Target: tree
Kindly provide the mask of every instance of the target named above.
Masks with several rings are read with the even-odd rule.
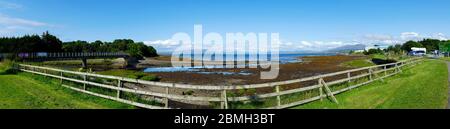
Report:
[[[408,52],[410,52],[412,47],[423,47],[423,45],[422,44],[415,41],[409,41],[405,43],[402,45],[402,50],[404,50]]]
[[[141,42],[137,43],[135,43],[129,44],[127,48],[128,48],[127,53],[129,53],[131,56],[136,57],[142,58],[143,57],[151,57],[158,56],[155,49],[152,47],[150,47]]]
[[[126,51],[128,50],[128,46],[129,44],[133,44],[134,42],[133,40],[129,39],[117,39],[113,41],[112,45],[115,50],[116,48],[116,51]]]
[[[445,41],[440,43],[439,46],[439,51],[444,52],[450,52],[450,39],[449,41]]]
[[[434,39],[426,39],[418,42],[421,43],[423,46],[424,47],[428,50],[426,51],[430,51],[439,50],[439,45],[441,42],[440,40]]]
[[[143,57],[142,46],[141,46],[137,44],[128,44],[127,49],[128,47],[127,53],[131,55],[129,56],[141,58]]]
[[[46,49],[43,49],[44,52],[60,52],[62,47],[62,41],[57,38],[57,37],[50,34],[49,33],[48,31],[47,31],[43,33],[42,38],[42,42],[44,43],[42,47]]]
[[[391,46],[390,46],[385,50],[388,52],[392,52],[396,54],[401,54],[403,50],[402,49],[402,45],[398,44],[395,45]]]
[[[79,40],[77,41],[73,41],[64,43],[62,48],[64,52],[94,52],[90,50],[93,50],[88,48],[90,48],[88,41],[87,43],[87,41],[83,41]]]
[[[21,37],[0,37],[0,53],[10,53],[35,52],[130,52],[131,55],[139,57],[149,57],[158,56],[157,52],[152,46],[148,46],[141,42],[136,43],[130,39],[118,39],[111,42],[104,42],[99,40],[92,42],[83,41],[79,40],[75,41],[65,42],[64,43],[55,36],[50,34],[49,32],[45,32],[41,35],[25,35]]]

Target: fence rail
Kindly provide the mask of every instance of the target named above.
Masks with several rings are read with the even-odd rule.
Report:
[[[335,95],[352,89],[396,74],[402,71],[402,67],[408,66],[412,66],[424,59],[420,58],[410,59],[394,63],[373,66],[348,70],[304,78],[285,81],[258,84],[235,86],[192,85],[160,82],[147,81],[114,76],[103,75],[63,70],[59,69],[21,64],[15,66],[21,71],[41,75],[54,78],[61,80],[61,85],[68,88],[81,92],[121,102],[144,108],[157,109],[177,108],[169,106],[169,100],[186,101],[216,102],[220,103],[222,109],[227,109],[234,102],[248,102],[257,99],[271,99],[275,100],[275,105],[261,108],[277,109],[286,108],[303,104],[317,100],[321,100],[328,97],[338,103],[334,96]],[[156,106],[130,100],[121,97],[122,92],[132,93],[132,94],[149,96],[157,98],[162,102],[164,106]],[[227,94],[237,91],[235,90],[262,89],[265,88],[274,89],[271,93],[259,93],[252,95],[231,96]],[[106,95],[87,90],[85,86],[91,86],[109,89],[117,92],[116,96]],[[211,93],[211,95],[201,95],[197,96],[180,94],[175,92],[168,92],[176,89],[187,90],[197,90]],[[292,102],[283,102],[283,96],[294,94],[307,94],[301,99],[297,99]],[[127,83],[145,86],[143,88],[156,87],[163,90],[145,90],[137,88],[130,88],[123,85]],[[300,84],[306,82],[315,82],[314,81],[318,83],[289,89],[282,86]],[[65,81],[82,84],[84,88],[77,88],[62,83]],[[100,81],[93,81],[89,78],[115,80],[111,82]],[[329,79],[327,78],[338,78],[336,79]]]

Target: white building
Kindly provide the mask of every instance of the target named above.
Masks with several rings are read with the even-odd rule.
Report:
[[[412,47],[411,50],[415,52],[422,52],[426,53],[426,48],[424,48]]]
[[[366,52],[367,51],[371,49],[376,49],[385,50],[389,47],[388,46],[374,45],[373,46],[369,46],[365,47]]]

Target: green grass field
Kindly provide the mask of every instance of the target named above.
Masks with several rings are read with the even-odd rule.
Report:
[[[343,93],[336,96],[340,104],[336,104],[327,99],[306,104],[295,107],[292,109],[409,109],[413,108],[426,109],[445,108],[447,104],[447,97],[448,87],[447,76],[448,76],[446,63],[441,60],[427,60],[419,65],[406,69],[401,73],[392,77],[386,78],[383,82],[379,81]],[[7,65],[0,63],[0,109],[126,109],[135,107],[114,101],[92,96],[67,89],[59,86],[57,80],[47,79],[45,77],[37,76],[27,73],[10,74],[3,72],[8,69]],[[125,73],[122,71],[115,71],[107,74]],[[133,75],[137,73],[127,73]]]
[[[132,70],[120,69],[112,69],[114,70],[100,71],[95,73],[98,74],[107,75],[116,76],[130,78],[134,79],[138,79],[150,81],[159,81],[160,79],[155,75],[150,73],[146,73],[141,71]]]
[[[134,107],[114,101],[92,96],[74,91],[61,87],[56,83],[50,79],[46,79],[43,77],[37,77],[32,75],[28,73],[8,74],[4,74],[3,71],[7,69],[5,65],[0,63],[0,85],[0,109],[121,109],[134,108]]]
[[[317,101],[295,107],[293,109],[441,109],[446,107],[447,103],[448,84],[447,77],[448,76],[446,63],[438,60],[427,60],[427,61],[404,71],[398,75],[385,79],[384,82],[378,81],[362,87],[340,94],[336,96],[340,104],[336,104],[326,99],[322,101]]]
[[[367,59],[358,59],[360,60],[356,60],[345,62],[343,64],[344,66],[349,67],[355,68],[364,67],[372,66],[376,65],[374,63]]]
[[[383,54],[373,54],[368,56],[368,59],[359,59],[346,62],[342,63],[342,65],[346,67],[357,68],[372,66],[376,65],[375,63],[370,60],[374,59],[385,60],[391,59],[399,61],[400,60],[405,60],[411,58],[407,56],[395,55],[393,55],[388,58],[388,56]]]

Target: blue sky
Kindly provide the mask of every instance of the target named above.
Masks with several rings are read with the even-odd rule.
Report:
[[[349,44],[392,44],[401,43],[407,40],[415,40],[429,37],[433,38],[446,39],[450,33],[450,7],[450,1],[446,0],[0,0],[0,36],[17,36],[25,34],[41,33],[47,29],[65,41],[76,40],[85,40],[89,41],[102,40],[109,41],[120,38],[130,38],[156,47],[161,50],[169,50],[177,46],[169,40],[174,33],[181,32],[192,33],[194,24],[202,24],[204,33],[211,32],[218,32],[224,34],[228,32],[269,32],[278,32],[282,41],[282,47],[291,49],[308,51],[326,49]]]

